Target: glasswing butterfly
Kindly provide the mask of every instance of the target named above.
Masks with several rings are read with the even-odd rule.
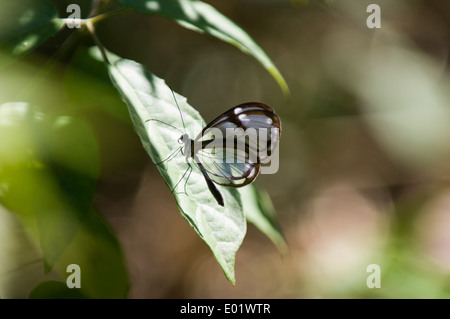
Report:
[[[181,110],[172,91],[184,128],[184,132],[172,125],[156,119],[151,119],[146,121],[156,121],[168,125],[182,133],[178,141],[182,145],[156,166],[171,159],[181,151],[186,156],[186,162],[189,166],[172,190],[172,193],[189,171],[186,182],[192,170],[189,159],[193,160],[203,175],[210,191],[220,206],[224,206],[224,199],[215,184],[232,187],[241,187],[252,183],[259,174],[261,169],[261,165],[270,162],[273,151],[277,148],[281,134],[281,121],[270,106],[257,102],[247,102],[234,107],[222,114],[205,126],[199,134],[192,140],[187,133]]]

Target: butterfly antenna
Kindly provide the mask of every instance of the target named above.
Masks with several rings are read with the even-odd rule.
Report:
[[[150,119],[145,121],[146,122],[155,121],[166,125],[176,130],[177,130],[183,134],[185,133],[176,127],[163,121],[156,119]]]
[[[170,88],[175,101],[178,109],[179,111],[183,126],[184,130],[184,134],[186,134],[186,128],[182,114],[181,110],[177,102],[177,100],[175,96],[174,91]]]

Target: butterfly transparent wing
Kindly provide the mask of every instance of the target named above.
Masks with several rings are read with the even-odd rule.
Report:
[[[221,185],[237,187],[245,186],[253,181],[259,173],[261,164],[250,161],[246,158],[246,153],[235,149],[225,149],[221,147],[214,149],[207,147],[198,151],[194,159],[197,162],[201,163],[205,169],[210,179],[217,184]]]
[[[236,106],[218,117],[205,127],[194,141],[194,147],[195,161],[202,163],[210,178],[217,184],[238,187],[251,183],[260,172],[260,164],[265,162],[270,156],[273,150],[277,147],[281,131],[281,126],[279,118],[270,107],[261,103],[252,102]]]

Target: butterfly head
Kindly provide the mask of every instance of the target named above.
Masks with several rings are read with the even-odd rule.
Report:
[[[186,158],[186,162],[188,162],[189,157],[191,157],[193,156],[192,151],[191,152],[193,142],[191,138],[190,138],[188,134],[184,134],[178,139],[178,143],[180,144],[184,144],[184,151]]]
[[[178,139],[178,143],[181,144],[185,144],[190,141],[190,138],[188,134],[184,134]]]

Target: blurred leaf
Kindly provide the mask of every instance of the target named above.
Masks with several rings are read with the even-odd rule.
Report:
[[[278,83],[286,97],[290,97],[289,89],[282,75],[261,47],[243,30],[209,4],[196,0],[118,0],[122,5],[136,10],[146,14],[156,14],[175,21],[184,27],[199,32],[203,32],[235,46],[244,52],[252,56],[262,64]]]
[[[192,137],[195,132],[200,132],[205,123],[197,111],[188,104],[183,96],[175,93],[176,102],[171,90],[163,80],[148,72],[138,63],[109,55],[109,59],[114,62],[108,67],[113,82],[127,104],[135,129],[141,140],[145,149],[155,164],[159,163],[180,147],[178,140],[182,133],[169,125],[154,121],[150,122],[145,122],[152,118],[183,129],[183,124],[176,103],[177,101],[181,110],[187,131]],[[173,159],[156,166],[171,190],[182,179],[178,192],[173,192],[183,216],[210,247],[230,282],[235,283],[234,269],[235,255],[242,242],[246,232],[246,223],[243,212],[239,192],[235,189],[218,186],[224,198],[225,207],[220,207],[210,192],[200,171],[195,167],[187,180],[184,175],[188,167],[182,154],[178,153]],[[185,184],[187,194],[181,193]]]
[[[19,1],[13,0],[2,0],[0,3],[0,45],[8,47],[13,58],[30,52],[48,38],[54,35],[63,26],[63,20],[58,18],[56,8],[49,2],[42,0],[23,0]]]
[[[26,103],[12,102],[0,105],[0,183],[0,201],[11,211],[17,214],[26,227],[31,230],[41,247],[46,273],[52,268],[57,269],[63,278],[67,277],[66,270],[67,265],[75,263],[82,267],[84,280],[83,294],[92,298],[124,298],[128,290],[128,280],[122,254],[117,240],[98,215],[91,207],[96,182],[99,171],[99,158],[96,140],[91,129],[83,120],[66,116],[51,117]]]
[[[244,198],[243,205],[244,212],[247,220],[253,224],[271,240],[276,246],[280,253],[286,253],[287,249],[287,245],[284,239],[276,219],[275,211],[270,198],[266,191],[259,187],[254,186],[252,187],[245,187],[240,190],[241,197]]]
[[[29,298],[32,299],[85,299],[87,298],[78,288],[69,289],[65,283],[57,281],[47,281],[41,283],[34,288],[30,293]]]
[[[129,287],[128,275],[120,245],[114,234],[101,217],[95,210],[91,209],[80,222],[80,225],[76,234],[71,243],[55,266],[65,280],[70,274],[66,272],[67,266],[71,264],[76,264],[80,266],[81,272],[81,289],[82,294],[89,298],[126,298],[128,293]]]
[[[364,102],[364,107],[370,112],[366,117],[375,135],[385,148],[398,159],[414,168],[421,167],[425,165],[434,165],[447,160],[450,131],[449,121],[450,121],[448,86],[450,83],[436,74],[434,65],[419,55],[400,48],[394,47],[386,50],[385,54],[389,54],[389,59],[385,58],[382,54],[374,59],[367,69],[367,77],[359,83],[357,87],[359,95]]]
[[[106,69],[105,64],[95,59],[89,54],[87,49],[83,48],[77,50],[71,59],[69,67],[65,73],[64,82],[65,91],[73,107],[80,109],[101,107],[104,111],[118,119],[131,125],[129,114],[127,110],[124,106],[119,94],[112,85]]]
[[[44,275],[42,268],[43,263],[42,256],[38,243],[33,239],[20,221],[19,216],[8,210],[0,204],[0,297],[8,299],[21,298],[26,298],[29,294],[31,288],[38,282],[47,279],[48,275]],[[2,188],[0,184],[0,193],[2,192]]]
[[[9,164],[18,164],[22,162],[30,161],[30,157],[35,155],[37,146],[33,143],[39,136],[41,127],[45,127],[44,120],[44,114],[37,109],[24,102],[11,102],[0,105],[0,137],[0,164],[4,165]]]
[[[0,106],[0,112],[2,119],[0,126],[0,135],[5,137],[0,142],[0,154],[5,154],[0,161],[0,178],[9,190],[2,195],[7,207],[21,215],[34,219],[45,261],[46,271],[49,271],[70,242],[77,230],[79,220],[90,208],[96,181],[99,170],[97,145],[92,133],[83,121],[66,117],[59,117],[53,121],[35,108],[27,104],[11,102]]]
[[[367,38],[352,31],[348,31],[334,34],[328,39],[328,45],[324,50],[329,53],[324,57],[325,65],[339,84],[343,85],[358,98],[359,105],[363,107],[364,117],[378,142],[392,157],[413,169],[426,169],[447,162],[449,153],[448,148],[450,132],[449,122],[450,118],[448,87],[450,83],[448,77],[443,77],[439,66],[422,53],[407,45],[402,36],[386,30],[383,40],[374,47],[368,45]]]
[[[60,116],[53,121],[51,129],[51,134],[47,140],[49,144],[47,158],[45,159],[55,177],[60,181],[59,186],[71,202],[71,205],[83,211],[87,211],[91,204],[96,184],[100,169],[98,148],[96,139],[91,128],[85,121],[78,118],[65,116]]]

